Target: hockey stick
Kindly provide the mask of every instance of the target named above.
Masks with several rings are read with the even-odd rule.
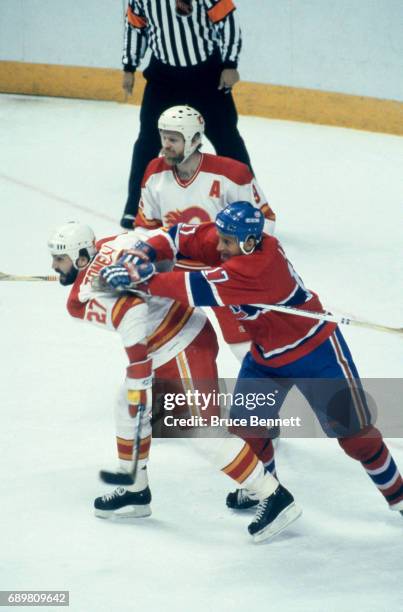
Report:
[[[27,276],[7,274],[0,271],[0,281],[57,281],[59,277],[55,275],[43,276],[39,275],[31,276]]]
[[[344,316],[337,316],[327,312],[323,313],[315,312],[274,304],[251,304],[251,306],[264,307],[265,309],[302,317],[311,318],[323,321],[333,322],[338,324],[347,325],[371,329],[376,331],[392,333],[401,335],[403,332],[403,328],[389,326],[367,321],[360,320]],[[106,286],[95,278],[92,284],[92,288],[97,291],[112,291]],[[137,294],[145,299],[150,296],[141,291],[128,287],[125,292]],[[111,290],[117,294],[122,293],[115,290]]]
[[[140,404],[138,408],[138,421],[136,433],[135,444],[135,448],[133,451],[133,466],[130,474],[133,479],[133,482],[135,482],[137,473],[139,458],[141,438],[142,423],[142,419],[145,409],[145,404]]]
[[[142,419],[145,409],[145,405],[140,404],[136,415],[137,419],[136,433],[133,448],[133,465],[130,471],[124,472],[112,472],[105,470],[100,470],[99,476],[102,481],[108,484],[118,485],[122,486],[133,485],[136,479],[138,467],[140,446],[141,441]]]
[[[332,322],[339,324],[355,326],[380,331],[398,334],[403,334],[403,328],[393,327],[366,321],[351,318],[344,316],[337,316],[330,313],[318,313],[286,306],[266,304],[268,305],[264,305],[267,309],[287,314],[316,319],[318,320]]]
[[[394,327],[367,321],[360,320],[343,316],[337,316],[327,312],[323,313],[315,312],[274,304],[252,304],[250,306],[263,307],[268,310],[272,310],[286,314],[315,319],[344,325],[348,325],[370,329],[377,331],[403,335],[403,327]],[[149,297],[141,291],[136,291],[136,289],[128,289],[129,292],[136,293],[141,297]]]

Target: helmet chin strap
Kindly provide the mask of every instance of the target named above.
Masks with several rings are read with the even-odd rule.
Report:
[[[186,162],[189,157],[190,157],[191,153],[186,157],[183,157],[182,161],[176,164],[177,167],[183,166],[181,165]]]
[[[201,138],[199,137],[196,142],[193,146],[190,142],[189,148],[185,140],[184,155],[182,161],[176,166],[180,166],[188,160],[190,156],[194,153],[201,142]]]

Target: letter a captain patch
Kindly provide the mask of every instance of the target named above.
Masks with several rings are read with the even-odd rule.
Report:
[[[220,181],[218,180],[214,180],[212,184],[211,189],[209,195],[209,197],[215,197],[219,198],[220,196]]]

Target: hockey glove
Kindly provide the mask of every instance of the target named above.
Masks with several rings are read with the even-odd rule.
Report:
[[[138,265],[145,262],[151,262],[155,261],[156,257],[156,250],[147,243],[143,241],[139,240],[132,248],[124,251],[122,255],[116,263],[121,264],[131,263],[135,265]]]
[[[131,280],[131,286],[135,286],[146,282],[156,273],[156,269],[154,264],[150,262],[146,263],[142,263],[138,265],[129,262],[123,265],[128,272]]]
[[[105,267],[101,270],[100,275],[103,281],[112,288],[120,290],[129,289],[133,286],[146,281],[154,275],[155,271],[155,266],[151,263],[144,263],[136,266],[129,262],[125,265],[117,264]]]
[[[99,274],[104,283],[114,289],[121,289],[128,288],[131,283],[129,273],[125,266],[118,264],[108,266],[102,269]]]

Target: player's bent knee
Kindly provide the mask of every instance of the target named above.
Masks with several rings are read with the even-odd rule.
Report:
[[[381,433],[374,426],[369,426],[353,436],[338,438],[339,444],[346,454],[355,459],[361,461],[365,461],[374,455],[379,449],[382,444],[383,439]]]

